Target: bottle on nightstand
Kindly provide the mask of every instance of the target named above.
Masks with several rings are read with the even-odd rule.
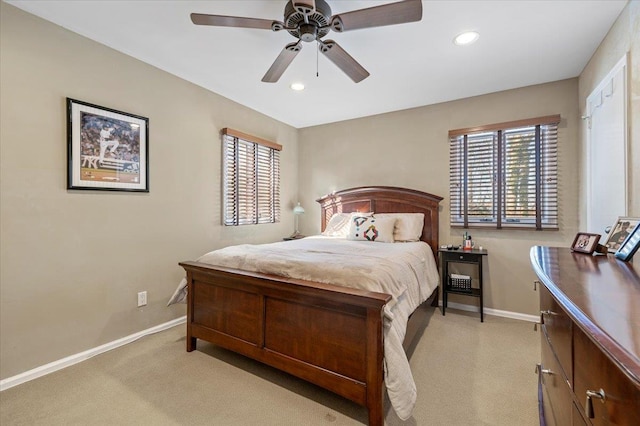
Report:
[[[465,240],[464,242],[463,249],[469,251],[473,249],[473,243],[471,235],[467,235]]]

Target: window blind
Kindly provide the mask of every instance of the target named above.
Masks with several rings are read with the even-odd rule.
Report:
[[[223,143],[223,224],[228,226],[280,222],[280,154],[281,146],[272,142],[262,140],[231,129],[223,129],[222,135]]]
[[[450,220],[453,227],[473,227],[554,229],[558,229],[557,150],[559,115],[450,131]]]

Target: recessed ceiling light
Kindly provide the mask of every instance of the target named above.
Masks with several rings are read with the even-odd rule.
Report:
[[[454,38],[454,43],[457,45],[466,45],[471,44],[478,40],[480,34],[474,31],[469,31],[471,32],[466,32],[460,34]]]
[[[295,91],[300,91],[304,90],[305,87],[303,83],[296,82],[291,84],[290,88]]]

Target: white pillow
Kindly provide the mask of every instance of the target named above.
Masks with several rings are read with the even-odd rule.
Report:
[[[421,237],[424,224],[424,213],[384,213],[380,214],[374,214],[374,217],[381,218],[395,218],[394,240],[397,242],[406,242],[419,241]]]
[[[350,219],[353,215],[366,216],[371,216],[374,214],[371,212],[366,212],[362,213],[337,213],[332,216],[331,217],[325,229],[321,234],[325,236],[338,237],[347,238],[350,228]]]
[[[341,237],[346,238],[349,232],[350,221],[351,213],[335,213],[330,219],[325,229],[322,233],[322,235],[334,237]]]
[[[349,240],[382,242],[393,243],[394,241],[393,233],[396,219],[394,218],[380,218],[373,216],[365,216],[354,214],[350,219],[350,225],[348,237]]]

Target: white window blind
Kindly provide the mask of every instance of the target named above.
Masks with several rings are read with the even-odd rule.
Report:
[[[472,227],[554,229],[558,229],[557,156],[557,147],[559,115],[450,131],[450,220],[453,227]]]
[[[223,224],[229,226],[280,222],[280,152],[282,148],[280,145],[230,129],[222,130],[223,150]]]

